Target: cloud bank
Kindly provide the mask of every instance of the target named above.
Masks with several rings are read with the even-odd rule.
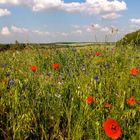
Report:
[[[48,10],[52,9],[59,10],[72,13],[78,12],[82,12],[87,13],[90,15],[95,14],[104,14],[113,13],[112,16],[116,18],[117,17],[118,17],[116,13],[117,12],[123,11],[127,9],[127,6],[125,2],[123,1],[115,0],[109,1],[111,0],[84,0],[86,1],[81,3],[79,2],[74,2],[66,3],[62,0],[25,0],[1,0],[0,3],[0,4],[4,4],[4,5],[8,4],[15,5],[22,5],[30,7],[32,10],[38,12],[36,11]],[[109,16],[109,19],[111,15],[105,15],[107,16],[102,17],[107,19]]]
[[[1,35],[6,36],[10,35],[12,33],[8,30],[10,29],[6,26],[4,27],[3,27],[1,31]]]
[[[140,25],[140,19],[130,19],[130,21],[131,23],[136,25]]]
[[[6,9],[1,9],[0,7],[0,17],[7,16],[11,14],[11,12]]]

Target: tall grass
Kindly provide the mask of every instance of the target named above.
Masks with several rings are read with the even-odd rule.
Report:
[[[0,72],[0,138],[8,140],[12,139],[17,140],[29,139],[54,140],[105,140],[109,139],[105,134],[103,127],[104,121],[108,118],[113,118],[118,121],[122,130],[122,135],[121,139],[126,140],[136,140],[140,139],[140,108],[139,104],[131,106],[127,103],[127,99],[131,96],[135,97],[136,101],[140,100],[140,75],[130,75],[130,68],[135,67],[140,68],[140,55],[138,50],[129,46],[122,47],[106,46],[95,47],[76,48],[60,49],[26,49],[19,51],[14,51],[14,50],[2,52],[0,54],[0,65],[1,63]],[[86,98],[90,95],[94,97],[94,102],[89,105]],[[32,73],[31,69],[32,64],[37,66],[37,71]],[[59,63],[60,65],[59,69],[53,69],[52,64]],[[104,107],[107,102],[113,105],[109,108]],[[98,51],[102,55],[98,57],[94,55]],[[12,84],[8,85],[8,81],[13,80]],[[11,75],[6,75],[8,71]],[[97,79],[94,78],[96,75]]]

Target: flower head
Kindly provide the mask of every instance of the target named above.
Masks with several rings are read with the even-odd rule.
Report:
[[[6,72],[6,77],[9,77],[10,76],[10,72]]]
[[[116,139],[120,138],[122,134],[121,129],[117,121],[113,119],[107,119],[104,123],[104,130],[107,136],[111,138]]]
[[[136,102],[134,96],[131,96],[128,100],[127,98],[127,103],[132,106],[136,104]]]
[[[7,64],[2,64],[1,66],[4,68],[6,68]]]
[[[135,67],[134,67],[130,69],[130,74],[135,75],[139,74],[138,69]]]
[[[108,103],[106,103],[105,106],[106,108],[110,108],[112,105]]]
[[[97,51],[95,55],[97,56],[101,56],[102,55],[98,52]]]
[[[35,72],[36,72],[37,68],[36,65],[32,65],[31,68],[32,71]]]
[[[99,80],[99,79],[98,75],[97,75],[92,78],[97,81]]]
[[[12,79],[8,81],[8,86],[14,85],[15,81],[14,83],[14,79],[13,81]]]
[[[59,64],[58,63],[54,63],[53,66],[54,69],[58,69],[59,68]]]
[[[87,98],[87,102],[88,104],[92,104],[94,101],[93,96],[88,96]]]

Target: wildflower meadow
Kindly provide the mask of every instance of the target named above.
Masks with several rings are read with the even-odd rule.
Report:
[[[48,48],[30,47],[27,45],[23,50],[8,50],[0,52],[0,139],[3,140],[108,140],[112,139],[125,140],[140,140],[140,48],[129,45],[124,46],[106,45],[97,45],[80,47]]]

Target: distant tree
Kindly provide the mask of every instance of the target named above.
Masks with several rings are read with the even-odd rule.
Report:
[[[15,40],[15,47],[13,48],[21,50],[25,48],[27,46],[23,43],[19,43],[19,41]]]
[[[15,40],[15,44],[18,45],[19,44],[18,40]]]

